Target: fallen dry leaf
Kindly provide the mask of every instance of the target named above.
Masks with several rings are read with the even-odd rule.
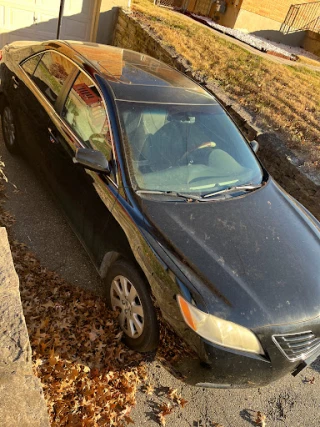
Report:
[[[154,391],[154,386],[151,384],[146,384],[145,388],[144,389],[145,393],[148,395],[152,395]]]
[[[181,394],[179,394],[177,389],[175,389],[169,388],[169,390],[166,396],[174,402],[181,406],[183,409],[186,404],[187,402],[183,397],[182,399]]]
[[[185,399],[181,398],[180,397],[177,401],[178,405],[179,404],[183,409],[187,403],[188,403]]]
[[[157,415],[158,418],[161,426],[165,426],[166,425],[166,421],[165,417],[171,414],[173,410],[173,408],[170,403],[162,403],[160,406],[160,411]]]
[[[261,427],[265,427],[266,425],[266,416],[262,413],[259,411],[257,411],[255,422],[256,424],[257,425]]]
[[[167,394],[167,397],[172,400],[175,401],[177,398],[178,400],[178,390],[176,389],[169,388],[169,390]]]
[[[166,422],[165,417],[163,413],[159,413],[157,416],[157,417],[159,420],[161,426],[165,426],[166,424]]]
[[[305,377],[305,378],[304,382],[310,384],[315,384],[315,377],[309,378]]]
[[[164,416],[171,414],[173,410],[173,408],[170,403],[163,403],[160,405],[160,409],[161,413],[163,413]]]

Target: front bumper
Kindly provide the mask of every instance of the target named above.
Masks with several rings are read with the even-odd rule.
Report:
[[[192,288],[192,296],[196,300],[203,298],[197,290],[200,285],[196,288],[192,284],[197,282],[197,277],[191,277],[189,273],[183,273],[184,278],[179,278],[178,273],[184,271],[184,266],[177,270],[162,248],[158,255],[153,248],[151,252],[149,247],[145,247],[141,260],[149,260],[144,269],[152,289],[153,294],[161,310],[163,318],[190,348],[196,352],[195,358],[189,354],[179,358],[175,363],[171,363],[171,372],[179,378],[192,385],[205,387],[226,388],[243,388],[264,386],[290,373],[297,373],[320,356],[320,347],[313,354],[307,354],[307,359],[301,358],[292,362],[283,354],[271,338],[276,335],[296,334],[311,330],[315,336],[320,339],[320,317],[312,320],[288,325],[269,325],[251,330],[258,336],[266,355],[262,356],[227,349],[213,344],[203,339],[187,326],[182,317],[180,309],[175,296],[179,294],[188,299],[191,295]],[[189,280],[188,286],[183,284]],[[153,243],[154,247],[160,247]]]
[[[281,352],[272,339],[272,334],[280,334],[295,333],[306,330],[306,325],[305,324],[295,328],[291,327],[265,328],[259,332],[256,332],[266,352],[265,356],[261,356],[234,351],[213,345],[199,337],[195,334],[193,343],[197,341],[197,348],[198,358],[186,357],[179,360],[173,367],[178,374],[183,376],[185,382],[195,386],[217,388],[244,388],[264,386],[288,374],[297,374],[320,356],[320,349],[319,347],[304,358],[292,362]],[[313,325],[307,325],[317,331],[320,338],[320,329],[319,320]]]

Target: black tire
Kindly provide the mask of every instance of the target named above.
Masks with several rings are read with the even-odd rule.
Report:
[[[122,329],[124,331],[123,340],[128,347],[140,352],[150,352],[157,348],[159,341],[159,326],[154,306],[151,299],[151,295],[149,285],[144,277],[138,269],[131,263],[123,259],[114,262],[109,269],[106,277],[107,293],[107,303],[111,309],[116,309],[113,302],[119,303],[119,322]],[[130,303],[128,294],[128,301],[126,298],[118,299],[119,295],[115,289],[120,285],[120,290],[126,288],[126,290],[133,288],[132,293],[133,297],[136,291],[137,297]],[[142,317],[138,314],[132,312],[138,309],[142,311]],[[130,331],[137,335],[136,337],[130,335]],[[136,328],[136,324],[140,326],[140,331]],[[122,285],[120,280],[123,280]],[[122,301],[125,301],[125,306]]]
[[[3,100],[3,105],[1,113],[1,117],[2,131],[6,147],[10,153],[15,154],[19,154],[20,152],[19,140],[18,131],[15,118],[11,108],[6,100]]]

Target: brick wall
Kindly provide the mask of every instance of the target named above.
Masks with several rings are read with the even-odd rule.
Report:
[[[290,6],[294,4],[309,3],[316,1],[314,0],[302,0],[298,1],[294,0],[243,0],[241,9],[272,19],[278,22],[283,22],[289,10]]]

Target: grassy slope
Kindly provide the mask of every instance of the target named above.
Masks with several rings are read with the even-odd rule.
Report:
[[[229,97],[236,101],[259,118],[256,122],[264,127],[279,131],[291,148],[307,148],[311,153],[311,160],[316,164],[320,165],[320,73],[303,68],[274,63],[251,53],[240,47],[216,35],[208,28],[190,20],[185,16],[166,9],[154,6],[150,0],[134,0],[133,8],[139,18],[149,25],[162,39],[164,44],[171,46],[180,54],[190,61],[193,70],[200,70],[207,80],[220,85]]]

